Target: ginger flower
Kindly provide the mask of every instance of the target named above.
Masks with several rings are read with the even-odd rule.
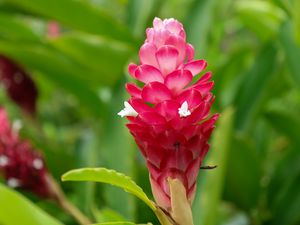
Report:
[[[192,203],[196,188],[196,179],[202,162],[209,149],[208,141],[214,128],[214,124],[218,118],[218,114],[209,116],[210,109],[215,97],[211,92],[214,84],[211,80],[211,72],[200,75],[198,81],[192,83],[193,78],[203,71],[207,64],[205,60],[194,60],[194,47],[186,41],[186,34],[181,23],[172,18],[163,20],[155,18],[153,22],[153,27],[146,30],[147,37],[139,52],[140,65],[132,64],[128,66],[129,75],[144,84],[141,88],[133,83],[126,83],[126,89],[131,97],[125,104],[125,108],[118,115],[126,116],[128,120],[127,127],[134,138],[146,161],[150,174],[150,180],[153,194],[157,204],[167,210],[171,207],[168,178],[179,179],[185,187],[187,199]]]

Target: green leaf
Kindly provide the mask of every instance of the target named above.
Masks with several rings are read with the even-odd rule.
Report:
[[[267,88],[275,74],[274,71],[275,71],[276,59],[277,52],[273,45],[268,45],[263,48],[257,56],[251,68],[247,73],[238,93],[236,101],[237,108],[236,115],[236,127],[239,129],[244,131],[250,129],[253,124],[254,119],[256,118],[262,108],[265,95]]]
[[[240,17],[243,23],[251,29],[260,37],[264,40],[274,35],[279,32],[280,26],[282,22],[286,19],[285,11],[275,5],[270,1],[263,1],[257,0],[247,1],[243,1],[237,1],[235,6]]]
[[[285,135],[289,138],[292,145],[300,146],[299,134],[300,120],[299,116],[300,106],[300,91],[290,91],[287,95],[282,98],[273,100],[268,103],[265,114],[265,118],[270,124],[274,128],[281,134]]]
[[[194,0],[168,0],[164,1],[160,1],[162,2],[162,6],[160,10],[160,14],[161,18],[171,18],[175,16],[173,15],[176,15],[176,19],[180,21],[184,21],[184,20],[189,13],[190,13],[192,4],[196,1]]]
[[[111,91],[112,95],[107,104],[108,112],[104,120],[103,127],[105,127],[105,132],[103,132],[102,141],[102,148],[106,151],[102,151],[100,156],[104,163],[104,167],[109,168],[113,168],[116,170],[129,176],[135,176],[133,169],[135,165],[135,159],[136,149],[133,141],[125,125],[126,121],[120,118],[117,114],[122,106],[124,101],[125,95],[124,82],[119,82]],[[132,196],[125,193],[121,190],[110,186],[103,187],[104,199],[107,203],[107,206],[120,213],[128,220],[134,219],[135,205],[136,199]],[[126,204],[126,208],[119,204],[120,201]],[[123,156],[121,157],[116,157],[116,155]],[[139,202],[144,205],[143,202],[137,201]]]
[[[0,11],[0,37],[2,36],[8,39],[26,41],[40,41],[40,36],[29,26],[24,21],[24,17],[18,16],[12,16],[11,14],[1,13]]]
[[[299,188],[300,182],[300,162],[299,147],[295,147],[287,150],[281,153],[281,158],[278,163],[274,164],[274,171],[271,178],[271,182],[269,183],[267,192],[268,194],[268,202],[270,209],[272,215],[270,224],[277,224],[294,225],[299,224],[300,218],[299,212],[300,202]]]
[[[253,57],[253,47],[247,43],[243,41],[238,48],[231,53],[226,56],[226,60],[222,66],[220,66],[214,70],[214,74],[219,74],[214,77],[215,86],[214,87],[214,94],[217,96],[223,96],[220,98],[216,98],[216,103],[220,102],[220,106],[225,109],[226,107],[232,105],[235,99],[238,94],[241,83],[245,80],[245,71],[248,67],[248,62],[250,57]]]
[[[149,21],[149,19],[153,20],[152,16],[153,12],[157,12],[157,8],[155,7],[159,1],[157,0],[130,0],[128,6],[128,10],[129,24],[132,29],[132,31],[136,36],[140,36],[144,35],[144,33]],[[155,16],[154,14],[153,17]]]
[[[89,181],[100,182],[110,184],[121,188],[130,193],[134,195],[143,201],[153,210],[155,210],[155,206],[153,202],[152,202],[138,185],[129,177],[115,171],[104,168],[86,168],[82,169],[79,169],[70,171],[63,175],[62,178],[63,181]]]
[[[58,0],[60,1],[46,0],[41,1],[39,0],[5,0],[8,2],[23,9],[36,14],[40,15],[56,20],[61,23],[71,27],[77,29],[95,34],[99,34],[119,40],[132,41],[131,36],[125,26],[120,24],[112,17],[103,12],[100,11],[100,9],[93,8],[87,1],[77,0]]]
[[[82,130],[80,139],[79,139],[76,151],[77,159],[78,163],[76,165],[80,167],[95,166],[99,164],[99,137],[96,131],[95,133],[96,127],[94,130],[86,128]],[[95,193],[96,189],[95,187],[95,183],[81,183],[76,185],[76,195],[80,203],[80,207],[85,215],[92,218],[91,206],[93,206],[95,201]]]
[[[300,56],[300,45],[297,45],[294,38],[293,37],[292,28],[292,24],[290,23],[286,23],[282,28],[280,34],[280,42],[282,45],[284,49],[286,60],[288,66],[290,71],[290,75],[293,79],[297,87],[300,87],[300,66],[299,62]]]
[[[0,203],[1,201],[0,208],[0,224],[3,225],[46,225],[44,224],[51,225],[61,225],[63,224],[40,209],[20,194],[15,191],[8,188],[0,184]]]
[[[149,180],[149,172],[146,166],[145,165],[143,160],[135,160],[134,163],[134,170],[135,168],[134,174],[134,178],[139,184],[143,185],[142,187],[145,193],[149,196],[153,195],[152,194],[151,186]],[[159,224],[157,217],[153,214],[151,209],[145,204],[141,201],[140,202],[139,200],[135,202],[136,209],[135,207],[135,212],[136,218],[135,216],[136,221],[143,221],[145,217],[146,218],[154,224]]]
[[[98,36],[79,33],[71,33],[73,34],[62,35],[59,37],[52,40],[51,39],[51,43],[59,50],[71,58],[77,63],[92,71],[96,72],[88,75],[95,81],[104,85],[110,85],[114,83],[123,73],[125,65],[131,53],[130,46],[124,43],[105,39]]]
[[[290,137],[293,142],[299,146],[300,146],[299,134],[299,130],[300,124],[299,115],[293,114],[286,110],[284,111],[279,110],[275,109],[271,109],[273,110],[268,110],[265,115],[267,120],[271,122],[269,123],[274,127],[280,132],[285,134],[289,137]]]
[[[196,51],[196,56],[201,53],[201,57],[202,56],[207,53],[209,33],[211,29],[214,19],[214,10],[217,5],[220,1],[212,0],[204,0],[200,1],[194,1],[194,4],[192,4],[190,12],[187,19],[184,24],[186,28],[187,36],[188,41],[195,47]]]
[[[300,13],[299,15],[300,7],[300,1],[298,0],[294,0],[293,12],[294,20],[294,30],[295,38],[299,47],[300,44]]]
[[[227,168],[228,154],[231,148],[231,140],[233,131],[234,113],[233,108],[229,107],[223,112],[222,112],[220,120],[217,125],[217,128],[215,132],[213,137],[212,144],[209,157],[206,161],[209,165],[215,165],[219,166],[215,169],[210,171],[200,171],[202,174],[206,172],[203,182],[199,186],[200,194],[196,197],[193,210],[195,224],[213,225],[216,224],[217,215],[221,200],[224,183],[224,179]]]
[[[242,136],[235,135],[232,142],[232,147],[229,152],[228,159],[228,168],[226,172],[225,178],[224,195],[225,200],[231,201],[240,208],[246,210],[251,210],[257,206],[260,190],[260,182],[262,175],[262,162],[260,156],[257,152],[255,144],[254,145],[253,140]]]
[[[30,44],[23,45],[19,44],[17,49],[13,42],[8,42],[0,41],[0,51],[3,52],[17,61],[26,67],[26,68],[45,76],[49,80],[59,86],[63,88],[72,94],[77,97],[81,104],[85,105],[92,113],[99,116],[104,114],[104,107],[98,96],[96,92],[93,88],[86,84],[87,83],[82,76],[84,76],[86,72],[81,68],[67,58],[55,51],[49,48],[44,47],[37,45],[28,45]]]
[[[101,209],[101,210],[95,207],[93,209],[93,214],[97,222],[104,222],[108,221],[113,222],[121,221],[125,221],[125,218],[117,212],[109,208],[105,208]]]

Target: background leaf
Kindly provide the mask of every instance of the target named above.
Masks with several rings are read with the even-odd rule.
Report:
[[[60,2],[56,2],[49,0],[40,1],[38,0],[7,0],[7,2],[22,9],[30,12],[35,14],[36,13],[47,18],[51,19],[56,20],[61,23],[74,28],[91,33],[98,34],[113,38],[119,40],[133,41],[130,35],[125,26],[123,26],[117,22],[114,18],[101,11],[92,7],[87,1],[67,0],[61,0]]]
[[[0,224],[5,225],[9,225],[13,224],[18,225],[41,225],[45,224],[50,225],[62,225],[62,223],[58,221],[44,212],[24,197],[15,191],[11,190],[0,184],[0,212],[1,210],[0,217]]]
[[[236,2],[236,7],[239,14],[243,23],[255,32],[260,37],[264,40],[270,38],[270,36],[275,35],[279,30],[281,23],[285,20],[286,16],[284,11],[280,8],[275,5],[270,1],[261,1],[253,0],[251,1],[240,1]]]
[[[21,17],[23,16],[17,17],[13,16],[7,13],[1,13],[0,11],[0,34],[5,37],[9,39],[16,40],[27,41],[36,42],[40,42],[41,40],[41,36],[32,28],[28,26],[24,20],[27,17]]]
[[[130,54],[131,54],[131,50],[129,45],[125,43],[109,40],[104,39],[96,36],[73,33],[74,34],[63,35],[53,40],[52,39],[52,44],[59,50],[64,53],[75,61],[76,63],[80,64],[85,67],[94,72],[87,74],[81,74],[89,77],[92,81],[102,85],[110,85],[116,82],[120,77],[123,73],[124,68]]]
[[[207,52],[206,47],[207,49],[207,44],[209,33],[210,27],[213,23],[214,15],[214,10],[216,6],[217,1],[213,0],[205,0],[201,1],[194,1],[193,5],[192,6],[192,11],[188,14],[187,21],[185,22],[187,29],[187,33],[189,33],[188,37],[188,41],[194,45],[195,49],[197,49],[197,50],[196,54],[200,54],[203,56]]]
[[[216,169],[209,171],[201,171],[202,174],[206,173],[202,179],[204,179],[199,188],[200,192],[195,200],[195,204],[193,210],[194,220],[195,224],[199,224],[212,225],[217,224],[217,219],[218,207],[220,203],[222,195],[222,191],[224,184],[224,176],[228,168],[228,153],[231,148],[231,142],[233,127],[233,121],[234,115],[233,108],[229,108],[222,112],[220,121],[218,123],[217,128],[214,134],[212,142],[212,148],[209,157],[206,161],[209,165],[217,165]]]
[[[276,61],[276,51],[273,45],[269,45],[264,47],[257,56],[253,65],[249,72],[246,75],[242,85],[241,85],[239,94],[237,96],[237,108],[236,127],[242,130],[245,129],[249,129],[255,117],[262,106],[262,103],[267,84],[271,79],[274,74],[274,68]]]
[[[287,63],[289,67],[290,71],[290,74],[294,81],[297,86],[299,87],[300,83],[300,66],[297,59],[299,59],[300,55],[300,45],[295,43],[295,40],[292,35],[291,25],[290,23],[286,23],[282,28],[281,33],[281,43],[284,49],[286,55]]]
[[[86,83],[83,78],[83,68],[76,68],[74,64],[68,59],[54,51],[43,47],[30,45],[20,46],[16,50],[13,43],[5,42],[0,42],[0,51],[4,52],[9,55],[16,59],[23,64],[29,69],[34,71],[38,71],[40,75],[44,75],[47,79],[66,90],[72,94],[77,97],[81,104],[83,104],[93,113],[100,116],[103,112],[103,107],[101,107],[102,103],[97,95],[96,91],[89,86],[84,84]]]

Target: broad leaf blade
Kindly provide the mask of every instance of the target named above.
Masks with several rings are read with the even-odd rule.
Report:
[[[149,199],[140,187],[129,177],[115,171],[104,168],[86,168],[82,169],[79,169],[70,171],[63,175],[62,178],[63,181],[87,181],[100,182],[109,184],[122,188],[126,191],[134,195],[146,203],[151,209],[155,210],[155,206],[153,202]]]
[[[300,13],[299,15],[300,7],[300,1],[298,0],[294,0],[294,14],[293,12],[294,20],[294,28],[295,38],[299,47],[300,44]]]
[[[114,41],[108,40],[95,35],[90,35],[79,33],[73,33],[71,34],[63,35],[55,39],[51,40],[51,44],[60,51],[71,58],[79,64],[92,71],[95,71],[93,79],[104,85],[110,85],[114,83],[123,73],[124,68],[127,61],[131,53],[131,47],[125,43]],[[89,74],[90,76],[94,74]]]
[[[49,215],[44,212],[24,197],[18,193],[0,184],[0,203],[1,201],[0,208],[0,224],[3,225],[46,225],[44,224],[51,225],[62,225],[62,223],[58,221]]]
[[[296,90],[294,91],[290,90],[288,94],[281,98],[272,100],[268,104],[266,108],[265,114],[265,118],[275,130],[284,135],[290,139],[290,143],[292,146],[296,146],[300,147],[299,133],[300,121],[299,115],[300,107],[300,91]]]
[[[87,1],[77,0],[58,0],[60,1],[46,0],[41,1],[39,0],[5,0],[10,3],[16,6],[28,11],[34,14],[37,14],[56,20],[61,23],[76,29],[113,38],[119,40],[133,41],[131,37],[125,26],[118,23],[114,18],[109,15],[94,8]]]
[[[270,224],[277,224],[294,225],[299,224],[300,218],[299,210],[300,204],[299,186],[300,184],[300,162],[299,147],[295,147],[285,152],[285,155],[282,155],[282,159],[276,164],[275,169],[271,178],[271,181],[268,186],[268,202],[272,215]]]
[[[94,218],[95,218],[97,222],[102,223],[109,221],[112,222],[124,221],[126,220],[120,213],[115,211],[111,209],[106,207],[102,209],[101,210],[96,207],[93,208],[93,212]]]
[[[275,35],[279,30],[281,24],[286,18],[285,12],[270,1],[265,1],[254,0],[250,1],[237,1],[235,6],[240,17],[242,22],[252,30],[260,37],[264,40],[269,38]]]
[[[120,118],[117,115],[123,103],[125,97],[124,82],[119,82],[111,91],[112,96],[107,104],[107,116],[104,120],[103,127],[105,127],[105,131],[102,136],[102,147],[105,151],[100,152],[100,156],[104,163],[103,167],[112,168],[131,177],[135,175],[135,171],[133,171],[135,163],[135,158],[136,150],[133,141],[130,137],[125,125],[125,121]],[[128,220],[132,220],[134,218],[135,203],[138,202],[144,205],[143,202],[138,201],[132,196],[119,189],[109,186],[103,187],[104,199],[109,207],[125,216]],[[127,206],[120,205],[120,201]],[[115,157],[117,156],[123,156],[121,157]]]
[[[140,36],[144,35],[145,30],[148,24],[150,17],[152,21],[153,18],[151,18],[154,11],[158,10],[157,6],[158,0],[130,0],[128,6],[128,22],[131,29],[135,36]],[[154,14],[153,17],[155,16]]]
[[[236,117],[236,127],[240,130],[244,131],[250,129],[253,125],[253,121],[257,116],[263,105],[262,105],[267,87],[269,83],[273,77],[276,63],[276,58],[277,52],[273,45],[266,45],[260,52],[257,56],[251,68],[246,75],[242,85],[241,86],[237,98],[236,102],[237,106]]]
[[[209,45],[207,44],[211,28],[214,18],[214,10],[218,2],[219,1],[213,0],[204,0],[202,1],[194,1],[194,3],[191,8],[191,12],[190,12],[187,20],[185,23],[186,31],[189,35],[187,36],[188,40],[194,47],[197,51],[196,55],[197,57],[197,54],[201,53],[201,57],[207,53],[207,48]]]
[[[82,76],[85,74],[81,67],[79,67],[63,55],[49,48],[40,46],[32,45],[20,45],[16,49],[13,42],[0,41],[0,51],[11,57],[23,65],[28,69],[38,72],[57,85],[63,88],[75,96],[76,96],[80,103],[86,106],[90,111],[96,115],[104,115],[104,109],[103,104],[98,96],[96,92],[86,81]]]
[[[234,203],[238,207],[247,211],[257,206],[258,201],[260,192],[260,185],[262,174],[262,160],[256,150],[256,146],[252,142],[253,140],[248,138],[242,137],[235,135],[232,141],[232,147],[229,152],[228,158],[228,162],[227,162],[229,166],[226,172],[225,179],[224,198]]]
[[[0,36],[3,36],[8,39],[17,40],[21,40],[22,42],[27,41],[32,41],[37,42],[41,41],[41,37],[29,26],[24,22],[24,18],[22,17],[18,17],[10,15],[12,14],[0,13]]]
[[[300,56],[300,44],[297,44],[294,38],[293,37],[292,28],[292,24],[290,23],[286,23],[282,28],[281,32],[280,33],[280,42],[282,45],[284,49],[285,53],[286,61],[290,71],[290,75],[293,79],[295,84],[299,87],[300,87],[300,66],[299,62]]]
[[[233,120],[234,112],[232,108],[227,108],[222,114],[216,130],[213,137],[211,153],[207,162],[211,163],[218,166],[216,169],[209,171],[201,171],[201,173],[206,173],[203,183],[199,187],[200,193],[195,200],[195,205],[193,209],[194,215],[194,220],[195,224],[213,225],[216,224],[217,214],[218,208],[220,204],[221,200],[225,174],[227,169],[228,153],[231,147],[231,142],[233,130]]]

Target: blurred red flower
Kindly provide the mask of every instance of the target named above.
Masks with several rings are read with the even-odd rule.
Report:
[[[36,194],[41,197],[52,197],[52,193],[50,190],[48,182],[48,171],[45,164],[42,154],[34,149],[31,144],[27,141],[23,141],[19,139],[18,133],[14,131],[9,121],[5,110],[0,107],[0,172],[4,177],[7,183],[7,185],[13,188],[20,188],[24,190],[30,191]]]
[[[27,72],[12,60],[0,54],[0,84],[2,83],[7,92],[8,96],[20,107],[27,113],[34,116],[36,112],[36,104],[38,95],[38,91],[33,81]]]

